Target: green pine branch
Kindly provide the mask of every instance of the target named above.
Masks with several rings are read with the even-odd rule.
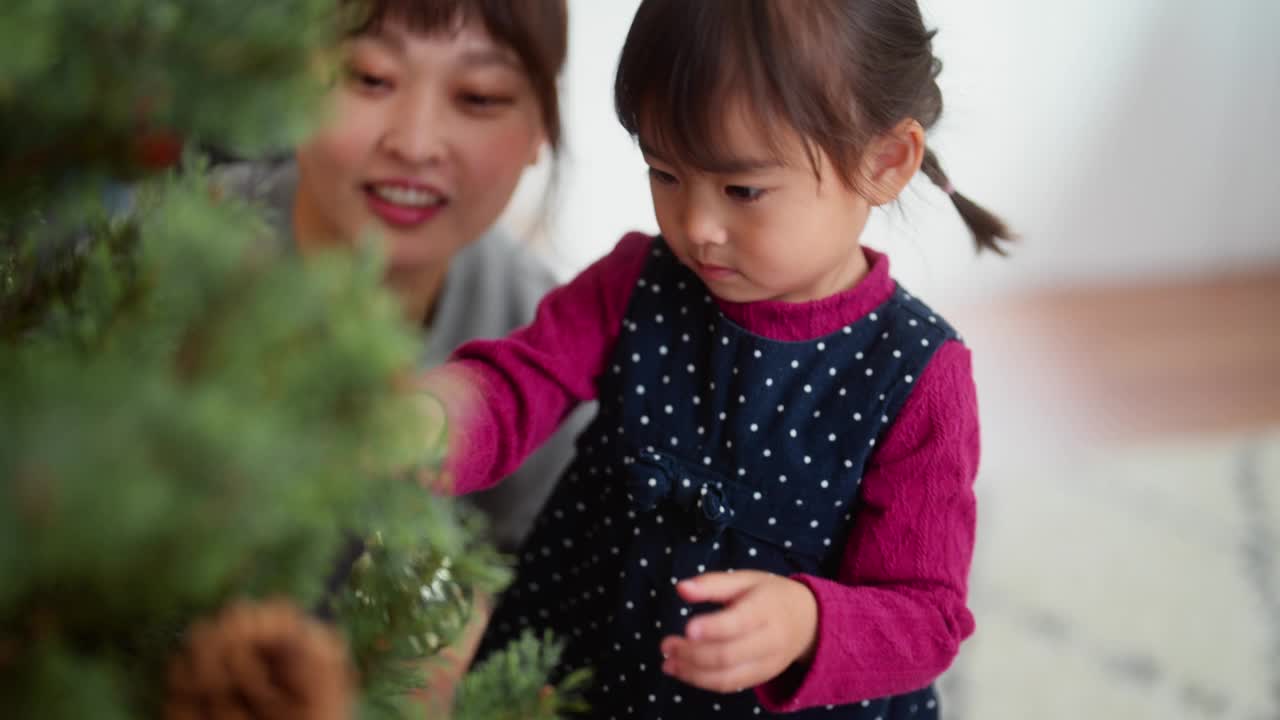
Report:
[[[420,344],[382,284],[382,261],[374,252],[300,259],[284,252],[255,208],[214,191],[201,158],[189,153],[177,169],[158,173],[147,139],[158,132],[237,149],[289,145],[318,114],[314,101],[327,82],[335,5],[331,0],[117,0],[6,0],[0,10],[0,705],[16,718],[155,717],[165,697],[165,666],[193,622],[242,597],[286,596],[302,608],[328,607],[348,639],[361,679],[360,713],[368,717],[408,717],[407,690],[419,684],[420,665],[461,631],[477,593],[496,593],[510,577],[506,563],[485,543],[479,522],[413,482],[413,466],[438,461],[441,440],[425,438],[415,403],[396,380],[416,365]],[[489,711],[479,698],[508,698],[501,705],[548,718],[571,708],[583,676],[571,676],[561,691],[544,691],[558,651],[527,638],[465,682],[460,698],[470,719]],[[353,533],[365,538],[365,549],[335,597],[325,591],[341,549]]]

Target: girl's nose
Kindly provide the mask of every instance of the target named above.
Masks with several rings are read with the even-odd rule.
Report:
[[[685,209],[683,224],[686,237],[694,246],[724,244],[727,235],[715,212],[710,208],[705,207],[695,199],[689,202]]]

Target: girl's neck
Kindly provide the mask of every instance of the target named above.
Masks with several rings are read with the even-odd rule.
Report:
[[[896,285],[890,276],[888,257],[868,248],[859,248],[862,270],[856,279],[845,283],[845,289],[813,300],[792,302],[778,300],[738,303],[717,299],[718,306],[730,320],[751,332],[776,340],[796,342],[814,339],[834,332],[868,314],[891,297]]]
[[[806,301],[819,301],[834,297],[851,290],[856,287],[869,272],[870,264],[860,245],[855,246],[854,250],[839,267],[834,268],[816,283],[811,292],[807,294]]]

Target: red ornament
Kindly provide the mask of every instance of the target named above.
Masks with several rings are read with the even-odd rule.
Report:
[[[159,130],[148,131],[135,139],[132,152],[133,160],[139,167],[153,171],[163,170],[176,165],[181,156],[183,145],[182,138],[171,132]]]

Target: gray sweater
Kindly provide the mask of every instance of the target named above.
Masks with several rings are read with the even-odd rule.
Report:
[[[472,339],[501,337],[532,320],[539,299],[557,284],[542,260],[495,228],[459,252],[452,261],[425,340],[422,357],[423,368],[442,364],[456,347]],[[495,541],[504,552],[514,552],[531,527],[536,516],[572,455],[574,438],[590,418],[590,408],[582,407],[536,452],[515,473],[493,489],[467,496],[466,500],[489,516]],[[239,163],[218,168],[215,176],[228,190],[261,204],[282,240],[292,246],[291,214],[297,183],[297,166],[291,159],[272,162]]]

